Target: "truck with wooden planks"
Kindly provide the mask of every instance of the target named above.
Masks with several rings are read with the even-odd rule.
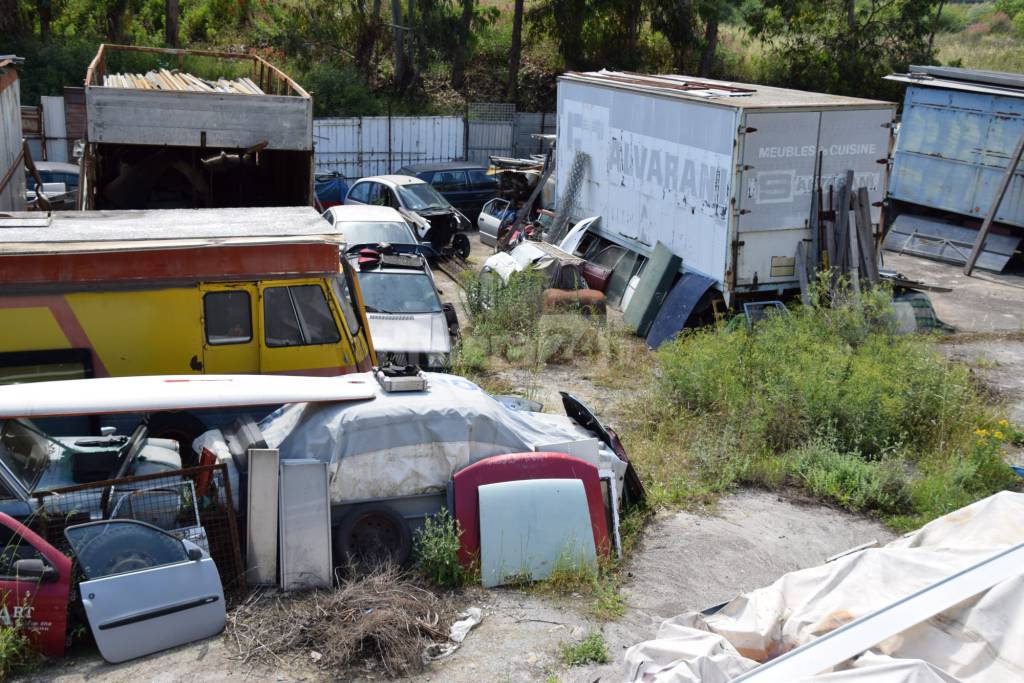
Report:
[[[854,171],[854,187],[867,187],[872,204],[871,221],[877,226],[888,177],[887,158],[896,106],[889,102],[679,76],[602,71],[564,74],[558,78],[556,172],[560,205],[572,206],[571,220],[600,216],[584,236],[577,236],[577,253],[609,271],[608,300],[612,305],[625,304],[659,243],[677,258],[672,267],[701,277],[730,305],[737,299],[770,298],[800,286],[795,265],[798,244],[810,240],[811,194],[817,178],[823,188],[842,186],[848,170]]]
[[[81,164],[79,208],[88,210],[178,208],[211,208],[313,205],[312,98],[296,82],[257,54],[128,46],[103,44],[90,64],[85,78],[86,138]]]

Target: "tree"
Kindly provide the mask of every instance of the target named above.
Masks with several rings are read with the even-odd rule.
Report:
[[[451,86],[457,90],[462,90],[465,85],[465,70],[470,48],[472,22],[474,14],[474,0],[461,0],[462,10],[452,67],[451,78]]]
[[[374,53],[381,29],[381,23],[380,19],[382,4],[382,0],[373,0],[371,11],[367,14],[364,0],[355,0],[355,18],[357,22],[354,57],[356,67],[366,81],[370,80]]]
[[[168,45],[178,47],[179,22],[179,0],[165,0],[165,41]]]
[[[507,88],[507,100],[516,104],[518,97],[518,84],[522,43],[522,28],[524,8],[524,0],[514,0],[513,20],[509,61],[509,68]]]
[[[931,63],[935,58],[929,39],[937,6],[940,0],[780,0],[762,0],[761,4],[752,6],[745,15],[753,33],[771,46],[776,65],[774,80],[783,85],[827,92],[865,96],[885,96],[889,91],[882,77],[895,70],[905,70],[910,63]]]

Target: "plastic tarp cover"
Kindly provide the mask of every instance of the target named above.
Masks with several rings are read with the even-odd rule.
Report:
[[[442,492],[457,470],[482,459],[495,455],[533,451],[546,444],[587,439],[595,436],[565,416],[509,409],[471,382],[458,376],[436,373],[424,373],[429,383],[426,391],[385,393],[369,373],[348,377],[363,378],[378,390],[375,400],[329,404],[291,404],[267,416],[259,425],[269,447],[279,449],[281,459],[316,458],[329,463],[331,503]],[[602,443],[599,450],[600,468],[614,471],[620,491],[627,465]]]
[[[1024,494],[1002,492],[945,516],[885,546],[856,552],[824,565],[783,575],[772,585],[738,597],[713,614],[687,613],[662,623],[656,639],[630,647],[625,656],[625,680],[664,683],[709,683],[728,681],[762,663],[806,643],[853,620],[887,606],[954,573],[1024,541]],[[1024,576],[1016,576],[881,643],[860,656],[802,682],[903,683],[943,682],[990,683],[1022,679],[1024,670]]]

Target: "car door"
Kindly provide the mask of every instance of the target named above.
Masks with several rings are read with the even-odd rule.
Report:
[[[203,372],[211,374],[258,373],[260,359],[257,333],[254,326],[257,289],[254,283],[216,283],[201,285],[203,341]]]
[[[72,564],[70,560],[41,537],[8,515],[0,513],[0,627],[10,628],[20,626],[26,629],[35,647],[44,654],[50,656],[62,656],[66,640],[67,614]]]
[[[225,622],[225,606],[222,586],[214,561],[197,546],[143,522],[119,519],[69,526],[65,531],[85,580],[79,584],[79,591],[92,634],[103,658],[113,664],[215,635],[222,630]]]
[[[488,246],[496,246],[500,228],[510,203],[507,199],[495,198],[485,204],[481,210],[477,222],[481,242]]]

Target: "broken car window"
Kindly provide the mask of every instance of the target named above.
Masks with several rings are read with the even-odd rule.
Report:
[[[212,345],[246,343],[252,340],[251,306],[249,293],[244,291],[220,291],[207,293],[203,296],[205,327],[207,342]]]
[[[7,467],[20,481],[27,491],[32,491],[48,465],[50,445],[44,438],[18,420],[6,420],[0,429],[0,458]]]
[[[90,523],[66,528],[65,534],[74,551],[80,567],[89,580],[171,564],[188,560],[187,552],[183,543],[167,533],[149,525],[132,520],[116,520],[107,522]]]

